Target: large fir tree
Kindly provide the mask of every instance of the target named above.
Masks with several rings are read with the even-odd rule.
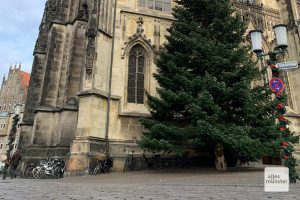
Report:
[[[138,143],[142,148],[158,152],[162,151],[179,153],[183,152],[185,144],[193,144],[202,151],[212,152],[217,145],[221,145],[224,149],[227,160],[231,159],[243,161],[254,161],[263,156],[271,153],[280,148],[277,127],[275,123],[275,107],[271,97],[271,93],[266,86],[259,86],[253,87],[253,82],[262,79],[262,72],[256,67],[249,54],[249,48],[245,46],[245,24],[238,18],[232,15],[234,11],[230,0],[177,0],[178,5],[173,12],[175,20],[169,30],[168,42],[160,53],[156,63],[158,70],[154,76],[160,86],[157,90],[158,97],[148,95],[148,104],[153,118],[141,118],[142,125],[148,130]]]

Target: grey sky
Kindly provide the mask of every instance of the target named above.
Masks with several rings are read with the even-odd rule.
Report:
[[[6,75],[12,62],[13,64],[17,63],[22,62],[22,68],[24,71],[31,72],[31,68],[33,59],[32,53],[38,33],[39,24],[40,24],[46,0],[11,0],[7,1],[1,0],[0,7],[0,73],[1,80],[0,85],[2,84],[2,78],[5,73]]]

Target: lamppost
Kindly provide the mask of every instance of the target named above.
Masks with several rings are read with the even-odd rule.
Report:
[[[14,148],[14,144],[16,137],[16,136],[18,125],[19,119],[20,121],[19,117],[21,110],[22,105],[18,104],[16,104],[14,110],[14,115],[13,120],[12,127],[9,134],[8,141],[8,149],[6,154],[7,156],[7,158],[9,158],[11,157],[11,153]]]
[[[255,52],[258,58],[262,60],[263,57],[269,56],[269,59],[268,64],[271,68],[273,73],[272,75],[278,78],[279,74],[279,70],[280,70],[276,64],[278,59],[277,59],[279,55],[284,55],[288,46],[287,33],[287,26],[283,24],[279,24],[274,26],[273,29],[274,30],[277,43],[277,45],[274,50],[267,52],[263,52],[262,45],[262,39],[263,41],[262,33],[264,33],[260,30],[254,30],[250,31],[250,33],[252,44],[253,52]]]
[[[267,52],[263,52],[262,47],[262,41],[263,39],[261,30],[254,30],[250,31],[250,33],[253,51],[262,62],[262,57],[269,56],[268,65],[272,71],[272,78],[269,82],[269,86],[273,93],[275,94],[274,105],[276,109],[276,117],[278,121],[277,127],[277,131],[279,135],[279,141],[281,148],[281,156],[284,161],[284,166],[289,168],[289,172],[290,182],[296,182],[299,177],[295,169],[296,165],[297,166],[295,157],[293,156],[294,148],[293,144],[296,142],[297,138],[289,129],[287,126],[288,125],[288,121],[284,116],[286,112],[285,104],[287,99],[286,94],[284,94],[284,85],[283,81],[279,78],[280,74],[280,71],[293,69],[298,68],[298,62],[292,62],[278,63],[278,55],[284,55],[288,46],[287,31],[287,26],[283,24],[280,24],[273,27],[275,34],[277,45],[272,51]]]

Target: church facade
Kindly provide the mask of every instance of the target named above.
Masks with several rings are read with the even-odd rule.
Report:
[[[166,42],[165,35],[168,35],[167,29],[174,19],[171,14],[175,2],[168,0],[48,0],[40,27],[39,36],[35,47],[32,73],[21,131],[21,145],[26,151],[25,160],[31,160],[54,156],[60,156],[68,159],[67,170],[72,173],[87,173],[93,166],[97,155],[107,152],[114,157],[114,168],[118,170],[122,169],[127,152],[142,152],[136,147],[136,142],[141,135],[143,129],[138,121],[141,116],[150,116],[146,105],[145,90],[154,96],[158,85],[151,75],[156,72],[155,59],[159,50]],[[300,50],[299,39],[299,6],[298,1],[272,0],[244,1],[234,1],[237,8],[236,14],[249,24],[249,29],[258,28],[264,31],[264,48],[267,52],[275,46],[272,26],[281,23],[288,24],[290,48],[288,52],[289,59],[299,61]],[[300,70],[292,73],[286,73],[286,79],[289,85],[290,107],[289,113],[294,131],[300,131],[299,108],[300,93],[295,89],[300,83],[297,78],[300,74]]]

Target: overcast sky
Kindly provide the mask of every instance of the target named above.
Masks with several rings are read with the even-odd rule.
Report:
[[[22,62],[22,68],[24,71],[31,72],[31,68],[33,60],[33,56],[32,55],[36,39],[37,39],[39,25],[41,21],[46,0],[11,0],[7,1],[1,0],[0,7],[0,74],[0,86],[2,83],[2,78],[5,73],[6,75],[12,62],[13,64],[17,63]]]

